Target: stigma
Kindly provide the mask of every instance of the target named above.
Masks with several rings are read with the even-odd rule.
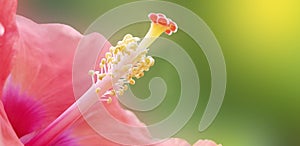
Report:
[[[96,86],[106,77],[110,77],[112,81],[112,88],[104,92],[100,92],[102,88],[96,87],[95,92],[97,93],[101,101],[105,101],[109,103],[113,102],[111,96],[119,95],[123,95],[126,90],[127,90],[129,85],[135,85],[135,80],[144,76],[144,72],[148,71],[154,65],[155,61],[153,57],[147,55],[149,49],[148,47],[164,32],[169,35],[176,32],[178,28],[177,24],[163,14],[159,13],[150,13],[148,16],[151,21],[150,27],[147,33],[143,39],[135,37],[130,34],[125,35],[122,40],[117,42],[117,45],[109,48],[109,50],[101,60],[99,64],[99,70],[90,70],[89,74],[92,78],[92,83]],[[101,94],[98,93],[105,93]]]

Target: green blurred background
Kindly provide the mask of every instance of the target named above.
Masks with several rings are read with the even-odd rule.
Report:
[[[300,127],[300,105],[300,42],[300,1],[296,0],[192,0],[183,1],[174,0],[173,2],[190,9],[205,21],[214,33],[220,44],[225,58],[227,69],[227,87],[225,99],[220,112],[212,125],[203,133],[198,132],[198,125],[207,102],[210,91],[210,71],[206,58],[193,40],[186,34],[180,31],[169,38],[178,43],[186,49],[196,65],[201,82],[201,92],[198,106],[192,118],[182,130],[173,137],[186,138],[191,144],[200,139],[212,139],[226,146],[292,146],[299,145]],[[133,1],[113,0],[29,0],[20,0],[18,10],[19,14],[30,18],[39,23],[62,23],[70,25],[82,33],[98,17],[107,11],[120,5]],[[137,96],[146,97],[151,93],[147,90],[139,90],[147,87],[151,77],[159,75],[164,78],[168,86],[167,97],[159,107],[150,112],[135,112],[147,124],[154,123],[165,118],[175,107],[179,97],[180,82],[174,68],[169,63],[157,58],[157,65],[147,73],[145,78],[138,80],[137,85],[132,88]],[[137,24],[123,29],[110,39],[113,45],[125,32],[129,31],[133,34],[142,37],[149,24]]]

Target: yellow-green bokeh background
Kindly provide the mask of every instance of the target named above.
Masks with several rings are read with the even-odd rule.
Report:
[[[200,48],[184,33],[180,31],[170,38],[182,45],[191,56],[197,67],[201,81],[201,93],[198,106],[192,118],[184,128],[174,136],[187,139],[190,143],[194,143],[197,139],[204,138],[212,139],[226,146],[298,146],[300,133],[300,85],[300,1],[296,0],[189,0],[183,1],[171,1],[191,10],[204,20],[214,33],[220,44],[226,61],[227,73],[227,88],[224,102],[219,114],[209,129],[202,133],[198,133],[198,125],[208,99],[210,88],[210,70],[206,59]],[[41,23],[59,22],[70,25],[82,32],[99,16],[109,10],[130,1],[116,0],[39,0],[21,0],[19,4],[18,13]],[[157,65],[148,73],[146,77],[139,81],[137,86],[141,87],[147,87],[147,82],[152,76],[159,74],[164,77],[168,85],[168,96],[161,106],[153,111],[144,113],[136,112],[146,123],[152,123],[162,119],[169,114],[176,105],[178,98],[179,81],[177,74],[173,74],[169,71],[175,70],[171,65],[158,59]],[[144,25],[140,24],[132,33],[139,35],[146,32]],[[136,94],[141,96],[150,93],[146,88],[144,92],[137,88]],[[111,38],[113,44],[120,37]],[[131,26],[126,30],[131,30],[135,26]],[[125,28],[121,34],[126,32]]]

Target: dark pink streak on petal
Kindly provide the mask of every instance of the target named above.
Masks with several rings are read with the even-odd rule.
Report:
[[[4,107],[1,100],[0,101],[0,145],[3,146],[18,146],[22,145],[21,141],[18,138],[11,125],[5,112]]]
[[[3,91],[3,98],[2,98],[5,110],[9,120],[12,125],[13,128],[19,138],[34,131],[35,130],[40,128],[44,125],[43,124],[45,117],[45,111],[42,106],[40,102],[35,100],[31,97],[25,93],[21,91],[19,86],[18,85],[14,85],[10,79],[9,79]]]
[[[0,71],[0,100],[3,86],[6,79],[10,71],[11,66],[10,68],[11,61],[13,54],[13,47],[16,40],[18,36],[17,35],[17,31],[15,19],[16,8],[17,6],[17,1],[15,0],[0,0],[0,30]]]
[[[71,136],[71,132],[69,131],[65,131],[64,133],[59,136],[53,141],[48,145],[53,146],[79,146],[77,142],[77,139],[76,139],[72,137]]]
[[[21,131],[23,132],[18,132],[20,136],[29,132],[36,132],[40,131],[53,121],[66,109],[75,101],[72,86],[72,68],[74,53],[77,47],[78,43],[82,36],[82,35],[72,28],[66,25],[60,24],[38,24],[28,19],[21,16],[17,16],[17,24],[20,36],[15,46],[18,48],[14,61],[14,65],[12,71],[12,79],[18,86],[20,91],[31,96],[25,96],[17,100],[21,102],[26,99],[29,103],[22,103],[27,106],[25,108],[35,112],[37,111],[43,111],[43,120],[42,124],[36,122],[28,123],[31,129],[20,126],[18,120],[15,118],[11,119],[16,131]],[[29,138],[35,135],[35,133],[26,136],[22,139],[27,142]],[[9,97],[9,101],[16,100],[15,97]],[[16,115],[20,118],[19,114],[11,113],[13,117]],[[40,103],[38,107],[34,103]],[[28,117],[31,120],[36,118]],[[60,141],[65,140],[63,137]]]
[[[43,106],[46,112],[46,115],[48,119],[45,123],[47,125],[52,121],[66,109],[75,101],[72,86],[72,66],[74,54],[78,43],[82,35],[72,28],[66,25],[58,24],[38,24],[26,18],[17,15],[17,24],[20,36],[19,41],[17,45],[18,49],[14,62],[12,73],[13,80],[20,85],[22,91],[26,91],[34,100],[38,100]]]

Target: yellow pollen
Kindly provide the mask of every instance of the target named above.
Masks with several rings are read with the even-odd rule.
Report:
[[[102,64],[104,65],[106,63],[106,59],[104,58],[102,58],[101,63]]]
[[[99,87],[97,87],[95,92],[98,94],[100,92],[101,88]]]
[[[108,97],[107,102],[109,105],[112,101],[112,98],[110,97]]]
[[[104,68],[104,65],[102,64],[99,65],[100,68]]]
[[[95,72],[93,71],[95,70],[89,70],[88,74],[91,76],[93,76]]]
[[[108,57],[110,58],[107,58],[107,63],[112,63],[113,58],[112,57]]]
[[[99,74],[98,76],[99,80],[101,80],[107,75],[105,74]]]
[[[138,79],[144,76],[144,72],[149,70],[151,66],[154,66],[155,60],[151,56],[147,56],[149,49],[148,47],[164,32],[169,35],[176,32],[178,27],[177,27],[176,23],[162,14],[151,13],[147,16],[151,19],[151,25],[148,32],[145,36],[141,42],[139,37],[134,37],[130,34],[126,34],[123,38],[122,41],[118,41],[116,46],[110,46],[109,50],[101,60],[99,64],[101,71],[95,71],[91,70],[88,74],[92,76],[92,82],[96,83],[103,80],[107,74],[109,76],[113,79],[115,90],[111,90],[107,91],[105,95],[115,96],[116,94],[123,95],[126,90],[128,90],[128,84],[132,85],[136,84],[134,78]],[[113,98],[109,97],[109,98],[103,96],[102,101],[107,101],[107,103],[111,103]],[[96,88],[96,93],[100,93],[100,88]],[[95,82],[95,75],[97,75],[97,81]]]
[[[113,59],[112,64],[117,64],[118,63],[115,59],[114,61]]]
[[[117,62],[120,62],[121,60],[121,56],[119,54],[117,57]]]
[[[119,48],[115,48],[113,51],[114,56],[115,55],[119,52]]]
[[[115,48],[112,46],[109,48],[109,52],[112,53],[113,53]]]
[[[124,92],[125,91],[122,90],[118,91],[118,94],[122,96],[123,94],[124,96]]]
[[[120,51],[124,51],[126,47],[123,45],[121,45],[120,47],[119,45]]]
[[[144,76],[144,72],[141,72],[135,76],[137,79],[138,79]]]
[[[146,61],[146,64],[150,66],[153,66],[155,62],[155,60],[150,56],[148,56],[145,61]]]
[[[108,59],[112,57],[112,54],[109,52],[108,51],[105,55],[106,59]]]
[[[129,47],[131,50],[136,51],[137,45],[138,44],[131,44]]]
[[[108,93],[112,96],[113,96],[117,95],[115,94],[115,90],[112,90]]]
[[[130,78],[128,82],[130,83],[128,84],[134,85],[135,84],[135,80],[131,78],[131,80]]]
[[[129,80],[132,78],[132,74],[128,74],[126,79]]]
[[[124,91],[128,90],[128,85],[124,85]]]
[[[123,41],[133,38],[134,37],[130,34],[126,34],[123,39]]]

